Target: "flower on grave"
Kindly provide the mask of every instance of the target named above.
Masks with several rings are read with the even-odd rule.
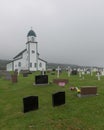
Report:
[[[81,92],[79,88],[77,91],[77,93],[80,93]]]
[[[75,87],[70,87],[70,90],[76,90]]]
[[[77,86],[76,89],[77,93],[80,93],[81,92],[79,88]]]

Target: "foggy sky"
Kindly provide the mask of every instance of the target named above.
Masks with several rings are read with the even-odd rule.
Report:
[[[27,35],[28,31],[32,28],[35,32],[37,36],[38,47],[39,47],[40,58],[42,58],[48,62],[61,63],[65,63],[81,65],[100,66],[104,67],[104,0],[7,0],[0,0],[0,59],[11,59],[21,51],[25,49],[27,40]]]

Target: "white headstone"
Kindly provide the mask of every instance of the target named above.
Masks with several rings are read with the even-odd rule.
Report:
[[[98,80],[100,80],[100,75],[98,71],[97,76]]]
[[[102,76],[104,76],[104,69],[101,73]]]
[[[85,75],[85,71],[82,71],[82,75]]]
[[[69,65],[68,67],[68,77],[70,77],[70,73],[71,69]]]
[[[59,78],[60,68],[58,65],[57,72],[57,78]]]
[[[81,71],[79,71],[79,76],[81,79]]]

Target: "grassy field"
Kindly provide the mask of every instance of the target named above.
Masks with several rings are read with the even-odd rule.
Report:
[[[47,86],[35,86],[33,85],[35,74],[36,76],[39,72],[31,74],[29,76],[24,78],[21,74],[18,78],[18,83],[13,84],[11,81],[8,81],[3,78],[4,77],[0,78],[0,130],[104,130],[104,77],[102,76],[100,81],[98,81],[96,76],[85,75],[85,79],[84,80],[80,79],[78,75],[76,76],[70,76],[69,79],[66,72],[63,72],[60,76],[60,78],[68,78],[69,82],[65,87],[61,87],[54,84],[53,83]],[[72,86],[76,86],[80,88],[82,86],[97,86],[98,88],[98,96],[79,98],[76,95],[76,91],[71,91],[69,88]],[[23,98],[31,95],[35,96],[36,94],[39,98],[39,109],[37,110],[26,113],[23,113]],[[53,93],[58,91],[65,91],[66,95],[66,103],[63,105],[57,107],[53,107],[52,104],[52,93]],[[54,78],[58,77],[56,75],[52,75],[48,72],[49,78],[49,82],[51,82],[53,78]]]

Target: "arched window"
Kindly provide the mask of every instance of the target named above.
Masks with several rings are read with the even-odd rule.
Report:
[[[21,62],[18,62],[18,67],[21,67]]]
[[[32,49],[32,54],[35,53],[34,49],[33,51]]]
[[[30,67],[32,67],[32,63],[30,63]]]
[[[34,42],[34,37],[32,37],[32,42]]]

